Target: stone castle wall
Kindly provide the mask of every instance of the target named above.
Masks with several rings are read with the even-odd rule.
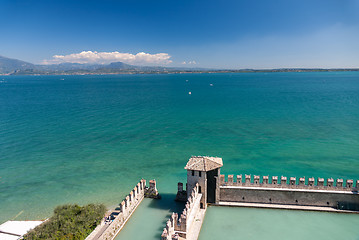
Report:
[[[146,187],[146,180],[142,179],[134,188],[125,198],[120,204],[116,210],[112,211],[110,217],[115,218],[107,222],[103,221],[101,223],[85,240],[113,240],[120,231],[136,209],[142,201],[144,197],[159,198],[158,192],[156,188],[156,180],[150,180],[150,187]]]
[[[233,175],[228,175],[227,182],[224,175],[220,175],[219,192],[219,202],[257,203],[276,204],[325,207],[331,207],[346,210],[359,210],[359,196],[358,192],[359,186],[359,181],[357,181],[354,187],[353,180],[347,180],[345,186],[342,179],[337,179],[335,185],[333,179],[329,178],[325,183],[323,178],[318,178],[316,182],[314,178],[309,178],[307,182],[305,178],[299,178],[299,182],[295,177],[288,178],[282,176],[279,183],[277,176],[273,176],[270,183],[268,176],[257,176],[245,175],[244,179],[238,174],[235,182]]]
[[[206,172],[204,172],[188,170],[187,173],[187,195],[188,197],[191,193],[190,191],[197,186],[195,185],[198,184],[199,192],[201,193],[207,189],[207,185]],[[207,194],[203,194],[201,200],[202,206],[206,207],[207,200],[206,195]],[[193,171],[193,176],[192,174]]]
[[[146,180],[142,179],[129,194],[125,198],[120,204],[119,208],[120,211],[113,221],[114,222],[111,222],[107,228],[97,239],[102,240],[109,240],[114,238],[119,232],[130,217],[136,208],[140,203],[143,200],[145,192],[146,184]]]
[[[304,177],[298,179],[297,181],[296,177],[290,177],[288,182],[288,178],[283,176],[279,180],[277,176],[272,176],[270,183],[269,180],[269,176],[263,176],[263,177],[255,175],[253,177],[250,175],[245,175],[245,178],[241,175],[237,175],[235,180],[233,175],[228,175],[227,180],[225,180],[225,175],[220,175],[220,186],[256,186],[274,188],[280,188],[303,189],[330,190],[337,191],[359,191],[359,180],[357,180],[354,187],[354,180],[346,180],[345,186],[343,179],[337,179],[335,184],[333,178],[328,178],[325,183],[324,178],[317,178],[316,182],[314,178],[308,178],[308,182]]]
[[[172,213],[170,219],[166,222],[166,226],[163,231],[161,237],[162,240],[174,240],[180,237],[185,239],[194,220],[200,208],[200,204],[202,196],[198,191],[199,186],[197,183],[192,190],[190,195],[187,201],[184,209],[182,213],[179,218],[177,213]]]

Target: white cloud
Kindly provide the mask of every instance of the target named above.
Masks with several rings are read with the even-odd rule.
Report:
[[[122,62],[130,64],[146,65],[147,64],[168,64],[172,62],[170,54],[164,53],[150,54],[148,53],[140,52],[136,54],[115,52],[107,52],[85,51],[81,51],[83,52],[64,55],[54,55],[52,59],[43,61],[43,64],[55,64],[64,63],[99,64],[107,64],[113,62]]]
[[[185,64],[183,65],[188,64],[190,65],[193,64],[193,65],[197,64],[197,62],[193,60],[194,61],[187,61],[189,62],[183,61],[182,64]]]

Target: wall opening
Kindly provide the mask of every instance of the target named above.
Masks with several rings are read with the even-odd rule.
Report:
[[[200,193],[202,193],[201,188],[201,186],[199,186],[198,191]]]
[[[201,171],[199,171],[199,177],[201,177]]]
[[[194,176],[194,170],[192,170],[192,176]]]
[[[209,171],[206,173],[207,181],[207,203],[215,203],[216,189],[217,186],[216,181],[216,177],[218,177],[218,169],[216,169]]]

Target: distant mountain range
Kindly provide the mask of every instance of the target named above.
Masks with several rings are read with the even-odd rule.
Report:
[[[148,71],[164,71],[168,68],[164,67],[151,67],[135,66],[126,64],[122,62],[116,62],[108,64],[89,64],[69,63],[65,63],[46,65],[37,65],[19,60],[0,56],[0,74],[60,74],[72,74],[109,73],[114,73],[124,71],[130,72],[131,71],[135,72]]]
[[[88,64],[70,63],[66,63],[46,65],[38,65],[15,59],[8,58],[0,55],[0,74],[15,75],[34,75],[41,74],[39,75],[62,74],[105,74],[128,73],[162,73],[167,72],[190,71],[200,71],[205,69],[196,68],[198,69],[190,68],[175,68],[171,67],[151,66],[138,66],[126,64],[122,62],[115,62],[108,64]]]
[[[15,59],[0,56],[0,74],[3,75],[71,75],[94,74],[118,74],[147,73],[200,73],[205,72],[209,73],[222,72],[301,72],[324,71],[359,71],[359,68],[343,69],[338,68],[334,69],[325,69],[317,68],[313,69],[301,68],[292,68],[270,69],[242,69],[238,70],[226,69],[217,69],[195,68],[166,67],[156,66],[138,66],[126,64],[122,62],[115,62],[108,64],[89,64],[67,63],[44,65],[38,65]]]
[[[35,68],[35,65],[30,63],[15,59],[5,58],[7,57],[0,56],[0,73],[9,73],[13,72],[17,70],[24,69],[31,69]]]

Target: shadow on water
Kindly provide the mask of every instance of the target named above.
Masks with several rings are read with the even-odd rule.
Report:
[[[179,202],[175,201],[176,194],[170,193],[161,193],[161,199],[152,201],[151,202],[148,207],[153,208],[165,210],[167,210],[172,213],[173,212],[181,213],[183,211],[185,204],[185,202]]]
[[[116,240],[140,240],[144,239],[151,240],[161,239],[161,235],[166,224],[170,217],[173,211],[180,214],[183,211],[185,204],[184,202],[176,202],[175,200],[176,194],[172,193],[165,193],[161,192],[161,199],[146,199],[141,203],[139,207],[134,213],[134,214],[116,238]],[[142,231],[138,231],[138,229],[142,229]]]
[[[157,200],[153,200],[147,207],[152,208],[164,210],[168,210],[169,212],[165,217],[162,222],[160,226],[158,228],[156,233],[154,237],[159,239],[161,235],[164,227],[166,223],[172,214],[172,212],[175,212],[179,214],[184,210],[185,204],[184,202],[179,202],[175,201],[176,194],[170,193],[162,193],[161,195],[161,199]]]

